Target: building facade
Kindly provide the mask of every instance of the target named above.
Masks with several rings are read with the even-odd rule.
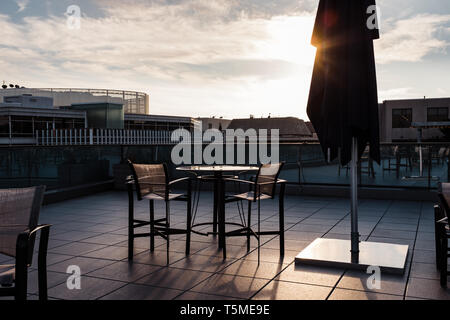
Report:
[[[56,108],[69,107],[75,104],[100,103],[122,104],[125,113],[146,114],[150,114],[149,97],[146,93],[133,91],[102,89],[85,89],[67,88],[63,89],[55,88],[7,88],[9,89],[0,90],[0,103],[5,102],[3,97],[10,96],[24,96],[45,97],[53,99],[53,106]]]
[[[271,117],[267,118],[260,118],[238,119],[232,120],[227,129],[242,129],[245,131],[249,129],[255,129],[257,132],[261,129],[267,129],[269,134],[272,129],[276,129],[279,130],[279,138],[280,142],[301,142],[314,141],[314,137],[303,120],[294,117],[274,118]]]
[[[418,140],[418,130],[414,127],[414,123],[449,122],[450,98],[444,98],[428,99],[423,99],[393,100],[388,100],[379,105],[380,123],[380,140],[387,143],[394,142],[414,142]],[[442,141],[445,137],[442,131],[438,128],[427,128],[422,130],[422,141]]]
[[[93,94],[93,88],[90,93],[73,91],[68,88],[66,92],[56,91],[48,91],[40,89],[6,89],[0,91],[0,145],[27,145],[36,143],[38,137],[44,134],[51,135],[50,131],[60,131],[88,129],[121,130],[167,132],[182,128],[192,131],[194,127],[199,126],[199,121],[188,117],[181,117],[154,115],[148,114],[148,95],[136,93],[133,101],[107,95]],[[42,96],[34,95],[30,92],[46,94]],[[128,97],[124,91],[121,96]]]
[[[223,130],[227,129],[232,120],[226,119],[221,118],[223,117],[215,118],[217,117],[212,117],[210,118],[197,118],[198,121],[201,121],[202,127],[202,131],[204,131],[210,129],[214,129]]]

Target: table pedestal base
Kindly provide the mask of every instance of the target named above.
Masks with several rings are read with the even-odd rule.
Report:
[[[367,242],[360,242],[360,246],[359,261],[352,260],[351,247],[351,240],[329,239],[319,238],[314,241],[300,253],[299,253],[295,259],[296,264],[304,264],[320,266],[367,270],[368,266],[373,266],[380,267],[381,272],[402,274],[404,273],[408,251],[408,245],[401,245],[385,243]]]

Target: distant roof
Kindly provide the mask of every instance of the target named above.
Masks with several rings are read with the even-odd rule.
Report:
[[[439,101],[439,100],[443,101],[450,100],[450,97],[446,97],[430,98],[426,97],[424,98],[412,98],[400,99],[384,100],[382,104],[386,102],[390,102],[405,101]]]
[[[312,123],[313,122],[308,121],[306,122],[305,123],[309,131],[314,134],[315,133],[316,133],[315,129]]]
[[[179,123],[190,123],[194,121],[195,121],[195,119],[188,117],[177,116],[157,115],[145,115],[141,114],[125,113],[124,118],[125,116],[125,120],[144,121],[161,121]]]
[[[303,120],[293,117],[288,117],[284,118],[270,118],[236,119],[232,120],[227,129],[241,129],[245,130],[249,129],[253,129],[257,130],[262,129],[279,129],[280,137],[289,135],[296,136],[311,137],[312,134]]]

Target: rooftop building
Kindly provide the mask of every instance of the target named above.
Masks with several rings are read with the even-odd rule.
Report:
[[[415,142],[418,138],[418,131],[413,124],[415,123],[440,122],[445,122],[449,121],[450,98],[439,98],[429,99],[425,98],[423,99],[387,100],[379,105],[380,121],[380,138],[381,142]],[[441,141],[446,138],[441,129],[436,127],[431,126],[422,130],[422,141]]]
[[[97,103],[105,103],[122,104],[124,108],[124,113],[150,114],[149,97],[146,93],[141,92],[120,90],[100,89],[85,89],[67,88],[63,89],[55,88],[10,88],[8,89],[0,90],[0,104],[5,96],[21,96],[25,95],[30,96],[48,97],[53,99],[53,105],[55,108],[64,107],[68,107],[74,104]]]
[[[144,93],[125,91],[85,89],[39,89],[6,89],[0,91],[0,145],[19,145],[36,144],[38,136],[51,135],[50,130],[113,129],[160,131],[168,132],[180,128],[191,130],[197,125],[199,121],[186,117],[181,117],[154,115],[148,114],[148,96]],[[63,133],[59,133],[60,138]]]
[[[245,131],[249,129],[253,129],[257,130],[264,129],[270,130],[274,129],[278,129],[279,131],[280,142],[294,142],[307,141],[313,139],[313,135],[303,120],[294,117],[276,118],[272,118],[259,118],[237,119],[232,120],[227,129],[242,129]]]
[[[223,130],[227,129],[232,120],[226,119],[222,117],[216,117],[204,118],[200,117],[196,119],[202,122],[202,131],[204,131],[210,129],[214,129]]]

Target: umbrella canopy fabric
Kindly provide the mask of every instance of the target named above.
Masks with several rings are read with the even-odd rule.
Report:
[[[356,137],[358,141],[358,159],[360,159],[367,145],[370,144],[370,157],[379,163],[380,159],[379,136],[379,122],[376,71],[373,44],[373,40],[379,38],[378,28],[370,29],[367,24],[371,14],[367,12],[369,6],[375,5],[375,0],[320,0],[319,7],[315,23],[312,41],[317,50],[307,110],[308,115],[318,135],[324,154],[330,149],[331,160],[335,159],[340,153],[342,165],[346,165],[351,159],[352,138]]]

